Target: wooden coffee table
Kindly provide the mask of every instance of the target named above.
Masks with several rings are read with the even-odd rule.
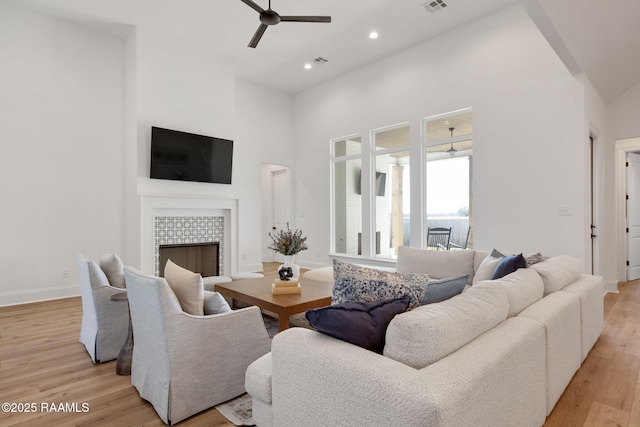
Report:
[[[278,315],[279,332],[289,328],[289,315],[303,312],[309,309],[322,307],[331,305],[332,289],[333,284],[301,278],[299,282],[302,288],[301,294],[291,295],[273,295],[271,291],[274,278],[263,277],[239,280],[226,283],[216,284],[214,289],[222,295],[250,304],[255,305]]]

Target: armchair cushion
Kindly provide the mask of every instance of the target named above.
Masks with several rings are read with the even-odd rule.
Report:
[[[217,292],[204,291],[204,305],[203,307],[205,315],[226,313],[232,311],[232,310],[227,302],[221,294]]]
[[[384,347],[387,326],[396,315],[405,311],[410,303],[410,297],[406,295],[399,298],[367,303],[363,302],[349,302],[306,311],[306,316],[312,326],[319,332],[381,354]]]
[[[168,260],[165,266],[164,275],[166,280],[176,296],[183,311],[193,315],[204,315],[204,284],[201,274],[194,273],[177,265],[170,260]]]
[[[104,253],[100,260],[100,267],[104,272],[111,286],[119,288],[126,288],[124,273],[124,264],[118,255],[114,253]]]
[[[90,278],[91,288],[94,289],[104,286],[110,286],[110,283],[106,275],[96,262],[92,260],[87,260]]]

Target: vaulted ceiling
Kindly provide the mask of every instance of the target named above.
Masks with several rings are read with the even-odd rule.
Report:
[[[259,25],[258,13],[240,0],[49,0],[4,0],[120,36],[126,36],[133,27],[149,28],[167,38],[185,41],[196,48],[233,61],[238,76],[290,93],[295,93],[404,49],[514,4],[521,3],[572,73],[585,73],[605,102],[609,102],[640,81],[640,1],[636,0],[473,0],[444,0],[447,6],[431,14],[423,5],[439,0],[272,0],[270,7],[282,15],[332,15],[331,24],[283,22],[268,28],[256,49],[246,47]],[[268,7],[269,0],[255,0],[263,9]],[[378,31],[379,37],[374,40],[368,38],[370,31]],[[328,61],[320,66],[313,61],[322,57]],[[304,63],[311,63],[314,67],[306,71]]]

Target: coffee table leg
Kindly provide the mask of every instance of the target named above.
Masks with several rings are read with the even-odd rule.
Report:
[[[289,328],[290,327],[289,316],[286,314],[282,313],[278,313],[278,324],[279,332],[281,332]]]

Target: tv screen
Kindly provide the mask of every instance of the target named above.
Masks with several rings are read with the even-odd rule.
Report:
[[[377,196],[385,196],[386,182],[386,173],[380,172],[376,172],[375,187],[375,192]],[[361,194],[361,181],[362,179],[361,172],[356,172],[360,175],[357,181],[357,185],[356,192],[357,194]]]
[[[156,127],[152,127],[151,144],[150,178],[227,184],[231,184],[233,151],[233,141],[224,139]]]

